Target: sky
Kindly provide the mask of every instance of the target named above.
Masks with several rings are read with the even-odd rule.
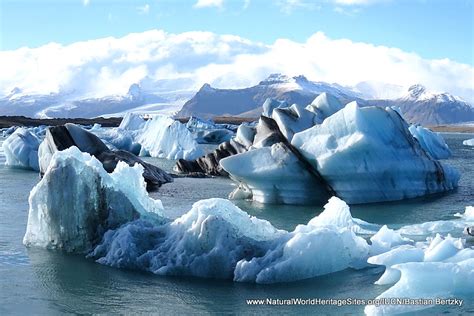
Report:
[[[154,0],[147,1],[102,0],[1,0],[1,50],[12,50],[22,46],[37,47],[52,42],[64,44],[110,36],[120,37],[132,32],[140,32],[152,29],[161,29],[175,34],[190,31],[209,31],[220,34],[231,34],[269,44],[280,38],[303,41],[316,32],[321,31],[331,38],[337,39],[341,38],[398,48],[408,52],[415,52],[425,58],[447,58],[474,66],[474,41],[473,37],[474,1],[468,0],[286,0]]]
[[[152,0],[148,1],[102,0],[0,0],[0,95],[6,95],[17,86],[26,93],[73,93],[84,96],[101,96],[126,93],[131,84],[138,83],[153,89],[196,90],[205,83],[222,88],[247,87],[256,84],[270,74],[278,72],[291,76],[303,74],[311,80],[331,82],[353,87],[362,82],[369,84],[378,93],[401,87],[404,92],[409,85],[420,83],[437,92],[450,92],[472,103],[474,99],[474,1],[468,0],[207,0]]]

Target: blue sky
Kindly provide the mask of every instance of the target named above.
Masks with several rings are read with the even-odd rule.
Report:
[[[211,31],[218,34],[235,34],[251,40],[270,44],[280,37],[302,42],[316,32],[321,31],[331,38],[352,40],[398,48],[408,52],[415,52],[426,59],[445,58],[474,66],[473,38],[474,0],[316,0],[312,1],[298,0],[200,0],[202,5],[196,6],[198,0],[188,1],[157,0],[143,1],[108,0],[51,0],[47,1],[21,0],[1,0],[1,13],[0,50],[12,50],[23,46],[37,47],[50,42],[65,44],[110,36],[119,37],[132,32],[140,32],[152,29],[162,29],[168,32],[177,33],[188,31]]]

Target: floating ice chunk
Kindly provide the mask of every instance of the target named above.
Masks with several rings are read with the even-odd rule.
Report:
[[[203,150],[198,145],[191,132],[181,123],[169,117],[159,115],[155,115],[145,123],[144,127],[140,131],[137,141],[141,144],[143,149],[153,157],[157,157],[171,159],[195,159],[204,154]]]
[[[365,203],[405,199],[450,190],[456,187],[460,176],[456,170],[435,160],[424,151],[409,132],[407,124],[396,112],[376,107],[359,108],[356,102],[351,102],[343,109],[324,120],[322,124],[313,127],[294,135],[292,143],[330,185],[339,197],[349,203]]]
[[[474,146],[474,138],[472,139],[464,140],[463,143],[463,145],[468,146]]]
[[[13,167],[29,169],[39,171],[38,150],[40,143],[40,139],[27,129],[22,127],[15,130],[2,144],[6,159],[5,165]]]
[[[393,268],[400,271],[400,279],[396,284],[386,291],[376,298],[411,298],[431,300],[438,298],[448,298],[461,295],[468,297],[474,293],[474,262],[474,258],[455,263],[429,262],[412,262],[394,265]],[[418,304],[420,305],[402,305],[382,304],[377,306],[373,305],[369,305],[365,307],[365,311],[366,315],[383,315],[403,313],[429,308],[434,305]]]
[[[104,232],[136,218],[142,213],[156,213],[159,219],[162,215],[162,206],[160,201],[156,201],[148,197],[142,176],[143,168],[138,164],[134,167],[129,167],[124,163],[120,161],[114,172],[109,174],[102,168],[102,163],[92,156],[81,152],[77,147],[72,147],[63,151],[56,152],[53,156],[50,164],[43,178],[33,189],[30,194],[29,201],[30,206],[26,233],[23,241],[25,245],[61,249],[68,252],[84,253],[90,251],[95,244],[99,242]]]
[[[447,159],[452,155],[451,151],[445,141],[441,135],[419,125],[411,125],[409,128],[410,133],[417,139],[423,149],[427,151],[434,159]]]
[[[382,253],[388,251],[394,247],[402,245],[409,243],[413,243],[413,241],[407,238],[401,236],[400,233],[388,228],[386,225],[383,225],[377,233],[370,238],[371,242],[371,254],[374,255]]]
[[[315,98],[311,104],[306,107],[307,110],[312,112],[316,114],[315,123],[321,123],[323,120],[337,112],[343,108],[343,106],[337,98],[330,94],[323,92]]]
[[[228,201],[220,199],[210,199],[195,203],[190,211],[172,222],[161,225],[152,225],[142,220],[132,222],[117,229],[108,231],[101,242],[89,256],[101,263],[116,267],[140,269],[163,275],[189,275],[202,277],[225,278],[241,282],[273,283],[299,280],[358,266],[367,259],[369,247],[363,238],[356,236],[349,228],[323,227],[307,225],[300,225],[293,233],[275,229],[269,222],[251,217]]]
[[[467,206],[463,214],[458,213],[453,216],[459,217],[452,220],[445,220],[425,222],[424,223],[407,225],[400,228],[398,232],[404,235],[413,236],[423,236],[432,235],[436,233],[445,234],[451,233],[457,234],[461,234],[465,228],[474,225],[474,207],[470,206]]]
[[[399,298],[404,297],[433,299],[438,297],[450,297],[457,294],[473,293],[472,281],[474,283],[474,248],[464,248],[464,240],[448,236],[444,238],[438,234],[433,238],[428,238],[428,243],[418,243],[414,245],[404,245],[394,248],[387,252],[369,258],[368,263],[386,266],[386,271],[375,284],[396,284],[376,298]],[[405,312],[426,308],[430,306],[416,305],[412,306],[404,305],[381,305],[379,306],[367,306],[365,310],[367,314],[389,314]],[[470,266],[471,272],[466,268]]]
[[[349,229],[357,233],[367,234],[374,233],[379,227],[378,225],[372,224],[356,218],[352,217],[349,206],[342,200],[336,197],[331,197],[328,202],[324,207],[324,211],[316,217],[315,217],[308,222],[308,226],[321,227],[329,226],[338,229]]]

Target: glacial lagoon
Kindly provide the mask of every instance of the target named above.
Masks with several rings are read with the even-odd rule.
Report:
[[[36,172],[4,167],[4,154],[0,152],[0,313],[17,314],[112,313],[177,313],[254,313],[283,314],[290,312],[315,313],[362,314],[365,306],[301,306],[252,306],[246,304],[246,300],[264,298],[282,299],[293,298],[350,298],[367,299],[374,298],[390,287],[373,284],[383,272],[383,267],[369,268],[358,270],[351,269],[303,281],[266,285],[239,283],[228,281],[182,277],[164,277],[146,273],[110,268],[76,255],[67,255],[59,252],[25,247],[21,242],[26,228],[28,209],[28,196],[31,188],[40,180]],[[467,205],[474,205],[474,148],[461,145],[463,140],[473,138],[472,134],[445,134],[444,137],[454,155],[446,161],[462,173],[458,189],[451,193],[397,202],[350,206],[352,216],[375,224],[386,224],[391,228],[430,221],[453,219],[455,213],[462,213]],[[151,196],[162,201],[166,210],[178,216],[188,211],[194,202],[205,198],[218,197],[225,198],[234,188],[233,182],[225,178],[177,178],[175,182],[165,185]],[[235,201],[236,205],[250,214],[269,221],[277,228],[292,230],[299,224],[304,224],[322,211],[322,207],[306,206],[264,205],[243,201]],[[474,302],[465,297],[463,307],[440,306],[416,312],[416,314],[451,313],[456,314],[474,312]],[[155,158],[145,159],[170,172],[174,161]],[[462,232],[453,230],[452,235],[458,237],[462,236]],[[472,245],[473,241],[468,239],[467,243]]]

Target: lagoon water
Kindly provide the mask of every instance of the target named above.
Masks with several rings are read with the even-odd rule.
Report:
[[[228,281],[179,277],[163,277],[141,272],[115,269],[98,264],[81,256],[64,254],[56,251],[25,248],[21,243],[26,228],[28,208],[28,196],[31,189],[39,180],[37,172],[8,168],[4,166],[4,155],[0,150],[0,314],[45,314],[49,315],[69,313],[118,313],[122,314],[141,313],[182,314],[186,313],[225,314],[285,314],[289,312],[348,315],[362,314],[364,306],[251,306],[246,304],[247,299],[269,298],[276,299],[301,298],[352,298],[367,299],[374,298],[388,288],[372,284],[383,273],[383,268],[371,268],[360,270],[348,270],[298,282],[268,285],[245,284]],[[464,211],[465,206],[474,204],[474,149],[462,145],[463,139],[474,138],[473,134],[443,134],[454,155],[446,161],[459,169],[462,175],[458,189],[452,193],[399,202],[351,206],[352,216],[372,223],[385,224],[394,229],[403,225],[429,221],[452,219],[455,213]],[[225,198],[234,187],[231,180],[223,178],[210,178],[202,179],[180,178],[173,183],[165,185],[159,191],[152,194],[154,198],[161,199],[166,209],[170,210],[177,216],[189,210],[193,203],[201,199],[215,197]],[[236,205],[253,215],[269,220],[278,228],[291,230],[298,224],[305,223],[321,211],[322,207],[302,206],[261,205],[239,200]],[[415,313],[420,314],[446,313],[455,314],[474,313],[474,300],[470,297],[459,297],[464,299],[463,307],[439,306]],[[145,159],[169,171],[174,163],[160,159],[148,158]],[[456,236],[461,236],[461,232],[451,232]]]

